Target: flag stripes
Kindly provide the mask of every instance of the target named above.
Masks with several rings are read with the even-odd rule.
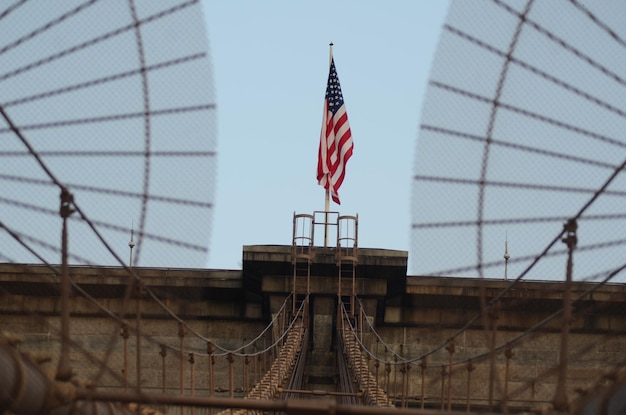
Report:
[[[347,162],[353,153],[353,142],[347,114],[334,62],[331,57],[330,69],[325,98],[323,119],[318,157],[317,179],[319,184],[329,191],[335,203],[340,204],[338,191],[345,177],[345,170]]]

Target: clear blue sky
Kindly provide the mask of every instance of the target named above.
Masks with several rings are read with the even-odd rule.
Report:
[[[331,209],[350,215],[359,214],[359,246],[364,247],[409,250],[411,181],[421,109],[432,61],[448,5],[448,1],[320,1],[314,2],[233,0],[204,2],[204,7],[214,72],[218,126],[218,153],[217,188],[208,266],[212,268],[240,268],[243,245],[291,243],[293,213],[308,213],[324,209],[324,191],[317,183],[315,177],[323,101],[328,73],[329,43],[334,42],[334,57],[347,109],[355,146],[340,193],[342,205],[331,204]]]

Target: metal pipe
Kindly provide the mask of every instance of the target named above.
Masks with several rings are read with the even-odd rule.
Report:
[[[471,360],[469,360],[466,368],[468,373],[467,378],[467,390],[466,395],[467,393],[466,402],[466,412],[469,413],[470,411],[470,405],[471,387],[470,389],[471,383],[471,372],[475,369]]]
[[[293,274],[292,301],[292,315],[296,315],[297,303],[296,305],[297,297],[297,292],[296,288],[297,284],[297,272],[298,266],[297,261],[294,257],[293,262]]]
[[[452,399],[452,382],[453,360],[453,355],[455,351],[455,344],[454,339],[450,339],[446,348],[449,354],[449,368],[448,373],[449,371],[448,382],[448,405],[447,407],[448,411],[451,411]]]
[[[62,218],[62,238],[61,259],[62,265],[61,286],[60,290],[61,298],[61,350],[56,375],[57,380],[66,381],[72,378],[72,372],[70,364],[70,306],[69,299],[71,295],[71,285],[69,277],[68,260],[68,238],[67,219],[73,212],[71,206],[73,202],[73,197],[67,188],[62,187],[60,197],[61,201],[60,210],[60,215]]]
[[[190,380],[191,396],[195,396],[195,364],[194,353],[192,352],[188,354],[190,355],[188,360],[190,364]],[[194,407],[192,407],[191,410],[191,415],[194,415]]]
[[[188,361],[190,364],[190,378],[191,396],[194,396],[195,392],[195,357],[193,352],[189,353]]]
[[[135,279],[136,289],[136,296],[137,294],[136,303],[136,387],[138,392],[141,393],[141,307],[142,287],[142,283],[140,279]],[[139,414],[141,414],[141,409],[138,405],[137,412]]]
[[[355,316],[355,308],[356,288],[356,281],[355,272],[356,274],[355,265],[353,261],[352,264],[352,294],[350,300],[350,316],[353,317]]]
[[[259,353],[255,361],[255,385],[258,384],[261,378],[260,371],[261,373],[261,369],[262,357]]]
[[[104,414],[111,415],[136,415],[135,411],[126,406],[116,403],[105,401],[82,400],[73,402],[70,404],[55,408],[49,411],[49,415],[100,415]]]
[[[488,313],[490,327],[491,331],[489,339],[489,380],[488,403],[489,411],[493,410],[493,406],[494,390],[497,373],[496,372],[496,349],[497,321],[499,317],[499,305],[496,301],[492,306]]]
[[[211,341],[208,341],[207,344],[208,363],[209,381],[209,397],[213,397],[215,389],[214,382],[214,370],[215,360],[213,355],[214,349]],[[213,409],[212,407],[209,414],[213,414]]]
[[[446,370],[446,366],[442,364],[441,369],[441,385],[440,406],[440,410],[444,412],[444,403],[445,401],[444,396],[445,384]]]
[[[393,370],[394,374],[393,377],[393,404],[395,405],[396,400],[397,396],[397,370],[398,366],[397,361],[398,363],[398,357],[394,355],[394,366]]]
[[[337,312],[336,316],[337,322],[337,327],[342,329],[343,331],[343,319],[342,314],[341,289],[341,269],[339,272],[339,289],[337,307]]]
[[[408,402],[409,376],[410,364],[406,363],[405,362],[403,369],[403,381],[402,402],[402,407],[406,408],[408,403],[407,400]]]
[[[510,343],[505,349],[506,364],[505,369],[505,383],[504,387],[503,406],[503,412],[508,415],[508,390],[509,378],[510,360],[513,356],[513,352]]]
[[[128,340],[129,336],[128,327],[126,324],[123,324],[121,330],[120,334],[123,339],[123,362],[124,384],[124,390],[128,392]]]
[[[391,403],[390,393],[390,377],[391,367],[389,362],[386,362],[385,366],[387,367],[385,368],[386,374],[386,388],[388,396],[388,401],[390,405]]]
[[[361,308],[359,308],[359,327],[360,339],[362,343],[363,341],[363,320],[364,310]]]
[[[2,370],[0,374],[0,412],[4,413],[27,414],[38,414],[44,412],[50,399],[53,395],[53,384],[42,372],[36,364],[9,345],[3,344],[0,347],[0,366]]]
[[[421,370],[421,407],[422,411],[424,409],[425,399],[425,371],[427,367],[426,359],[427,358],[423,357],[420,364]]]
[[[228,361],[229,369],[229,395],[232,399],[234,396],[234,367],[233,369],[234,362],[234,358],[232,353],[228,353],[227,359]]]
[[[244,355],[244,359],[243,382],[243,387],[242,387],[244,395],[248,393],[249,387],[249,383],[250,374],[249,372],[250,368],[249,363],[250,365],[250,360],[248,354]]]
[[[152,394],[131,392],[127,393],[79,389],[75,392],[78,399],[93,399],[99,401],[114,401],[122,403],[133,403],[140,402],[146,404],[179,405],[220,408],[237,408],[290,414],[319,415],[335,414],[340,415],[373,415],[377,414],[402,415],[415,415],[415,409],[409,408],[395,408],[373,407],[358,405],[343,405],[331,400],[292,399],[288,401],[268,399],[252,399],[209,397]],[[460,414],[459,412],[437,411],[429,411],[429,415],[441,415]]]
[[[266,343],[266,338],[264,335],[263,340],[263,350],[265,350],[267,351],[263,353],[263,361],[262,368],[264,373],[267,372],[267,355],[270,354],[271,356],[271,349],[268,354]]]
[[[184,356],[185,352],[184,347],[184,340],[185,332],[184,327],[182,322],[179,322],[179,326],[178,335],[180,339],[180,394],[183,395],[184,393]]]
[[[369,369],[370,363],[369,363],[371,358],[369,354],[366,354],[366,377],[367,375],[366,384],[366,389],[368,392],[369,394],[370,388],[370,382]]]
[[[376,380],[376,385],[379,386],[380,386],[379,379],[379,367],[380,365],[378,360],[376,360],[374,364],[375,368]]]
[[[577,235],[576,237],[577,224],[575,219],[570,219],[564,226],[566,236],[561,240],[568,246],[568,254],[565,286],[563,296],[563,318],[561,336],[561,341],[559,359],[559,364],[558,381],[553,402],[554,408],[559,411],[564,411],[568,409],[569,405],[567,393],[567,386],[568,348],[569,326],[572,319],[572,306],[571,299],[573,260],[573,253],[577,243]]]
[[[161,349],[159,353],[162,359],[162,392],[165,393],[166,389],[166,368],[165,359],[167,355],[167,349],[165,345],[161,344],[160,347]]]
[[[281,324],[280,329],[280,333],[284,333],[285,332],[285,328],[287,324],[286,319],[286,312],[284,309],[281,311],[280,318]],[[283,346],[284,344],[285,338],[284,338],[280,340],[280,345],[277,345],[277,348]],[[278,354],[278,348],[277,350],[277,356]],[[295,316],[295,311],[294,314]]]
[[[308,299],[311,292],[310,284],[311,270],[311,264],[312,260],[310,256],[309,256],[308,260],[307,279],[307,293],[306,291],[307,297],[307,302],[308,304]],[[309,255],[312,255],[311,251],[311,248],[309,248]]]
[[[99,415],[103,414],[118,415],[130,415],[134,414],[129,408],[109,402],[76,401],[76,390],[73,384],[66,382],[54,381],[45,374],[41,367],[46,360],[34,360],[16,350],[13,343],[0,339],[0,389],[0,413],[9,413],[21,415],[38,415],[42,414],[59,415]],[[81,394],[86,395],[94,390],[82,390]],[[140,395],[134,392],[135,396]]]
[[[291,393],[308,395],[325,396],[349,396],[358,397],[362,396],[362,392],[339,392],[320,390],[310,390],[288,389],[281,389],[281,392],[286,393]]]

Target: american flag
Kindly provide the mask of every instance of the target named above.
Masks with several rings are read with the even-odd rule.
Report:
[[[329,191],[335,203],[340,204],[338,190],[344,180],[346,164],[353,152],[353,143],[344,101],[334,61],[331,57],[330,69],[325,98],[323,120],[318,157],[317,179],[319,184]]]

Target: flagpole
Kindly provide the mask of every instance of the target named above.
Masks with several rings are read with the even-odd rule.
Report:
[[[324,238],[324,247],[328,247],[328,216],[330,208],[329,194],[329,190],[327,189],[326,188],[325,195],[325,217]]]
[[[330,181],[328,181],[328,187],[325,192],[325,215],[324,238],[324,247],[328,247],[328,216],[330,209],[330,190],[329,188],[331,185]],[[332,63],[333,51],[332,52],[333,46],[332,40],[329,46],[330,51],[329,58],[329,68]]]

